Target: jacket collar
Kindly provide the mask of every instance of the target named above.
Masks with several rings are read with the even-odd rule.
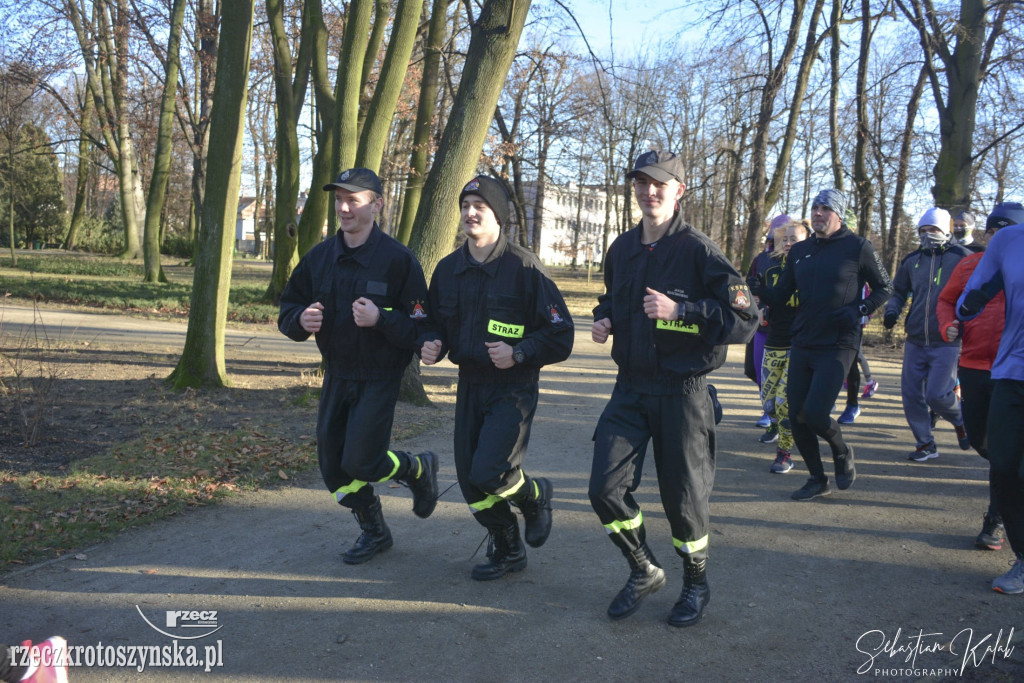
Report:
[[[657,244],[662,246],[674,242],[683,235],[688,234],[693,231],[693,227],[683,221],[678,210],[674,214],[664,235],[658,240]],[[642,219],[631,232],[630,241],[626,243],[628,247],[627,258],[631,259],[650,249],[648,245],[644,245],[641,241],[643,233]],[[660,262],[665,263],[670,258],[669,249],[656,248],[650,253]]]
[[[336,240],[333,246],[332,256],[335,261],[339,261],[349,258],[355,261],[362,267],[369,267],[372,262],[375,250],[384,237],[384,233],[380,230],[378,225],[375,221],[367,239],[354,255],[348,255],[345,251],[343,239],[343,233],[339,232],[335,234]]]
[[[456,252],[457,255],[454,270],[454,274],[458,275],[464,272],[470,268],[479,268],[490,277],[494,277],[497,273],[501,256],[504,254],[508,247],[508,243],[504,234],[499,234],[498,240],[486,260],[480,264],[475,264],[471,259],[469,252],[468,241]]]

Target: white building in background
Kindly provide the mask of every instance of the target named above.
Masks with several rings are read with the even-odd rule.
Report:
[[[578,223],[579,227],[576,254],[576,263],[582,267],[589,261],[600,263],[603,256],[601,252],[605,220],[606,193],[603,187],[579,186],[571,182],[567,185],[545,184],[544,191],[539,256],[545,265],[570,265],[573,260],[574,233]],[[528,182],[523,185],[528,232],[532,235],[538,203],[536,182]],[[610,221],[615,222],[617,217],[613,207]]]

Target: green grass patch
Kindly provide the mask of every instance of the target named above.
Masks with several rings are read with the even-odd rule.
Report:
[[[168,517],[189,508],[207,505],[235,491],[257,489],[291,479],[296,473],[311,469],[317,462],[312,440],[294,443],[248,429],[218,434],[169,434],[130,441],[105,454],[76,462],[68,474],[48,475],[33,473],[21,475],[0,472],[0,524],[5,530],[4,541],[0,546],[0,571],[46,559],[114,537],[117,533],[132,526]]]
[[[69,275],[88,275],[101,277],[124,278],[133,278],[142,279],[144,272],[143,264],[136,262],[130,262],[109,257],[76,255],[63,255],[56,254],[43,256],[18,256],[18,269],[31,273],[43,273]]]

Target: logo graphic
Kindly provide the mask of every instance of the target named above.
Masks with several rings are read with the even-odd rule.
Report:
[[[346,181],[350,178],[352,171],[350,170],[345,170],[340,176],[340,180],[345,181]]]
[[[555,324],[563,322],[562,318],[559,314],[556,307],[552,304],[550,307],[550,318],[551,322]]]
[[[473,179],[464,188],[463,192],[467,192],[479,189],[480,185],[478,177]]]
[[[422,304],[422,301],[416,300],[414,304],[410,317],[414,319],[422,319],[427,317]]]
[[[197,611],[193,610],[165,610],[164,628],[169,630],[161,629],[143,613],[140,607],[136,605],[137,610],[144,621],[152,628],[163,635],[180,640],[190,640],[204,638],[214,633],[222,628],[217,619],[218,611],[214,610]],[[192,635],[197,633],[196,629],[203,631],[198,635]]]
[[[742,310],[748,308],[750,305],[750,299],[748,291],[745,286],[734,286],[730,288],[733,290],[733,297],[731,305],[733,308]]]

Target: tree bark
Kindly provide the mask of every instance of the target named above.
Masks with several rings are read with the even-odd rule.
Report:
[[[366,122],[360,136],[355,165],[379,171],[384,150],[396,106],[406,74],[415,41],[419,20],[423,6],[423,0],[399,0],[394,23],[380,75],[367,111]],[[372,60],[374,55],[367,55]]]
[[[458,225],[457,198],[463,186],[476,170],[481,149],[493,116],[494,109],[508,73],[530,5],[529,0],[487,0],[476,23],[472,26],[470,43],[460,83],[432,170],[429,175],[415,222],[421,229],[414,231],[410,244],[428,279],[441,258],[451,251]]]
[[[75,249],[78,233],[85,215],[90,161],[91,143],[88,132],[92,127],[95,108],[92,100],[86,92],[83,102],[82,116],[80,120],[80,135],[78,149],[78,166],[76,170],[75,202],[67,235],[64,242],[63,248],[69,251]]]
[[[202,214],[187,335],[181,358],[168,380],[175,388],[203,386],[224,386],[229,383],[224,362],[224,335],[231,276],[232,250],[241,174],[243,139],[253,21],[253,0],[223,0],[222,38],[218,58],[211,123],[210,153],[205,201]]]
[[[338,66],[338,86],[336,94],[337,112],[335,144],[336,146],[334,174],[353,167],[356,158],[358,138],[358,120],[361,94],[363,90],[362,69],[365,59],[373,0],[351,0],[346,20]]]
[[[176,98],[179,70],[179,51],[186,4],[186,0],[173,0],[166,58],[165,79],[161,100],[157,139],[143,234],[144,270],[144,281],[152,283],[167,281],[160,264],[160,218],[163,211],[170,171],[173,144],[172,135],[175,118]]]
[[[404,201],[397,237],[404,245],[409,243],[425,180],[430,150],[430,138],[439,85],[441,53],[446,35],[448,0],[433,0],[427,35],[423,49],[424,61],[416,119],[414,127],[413,143]]]

